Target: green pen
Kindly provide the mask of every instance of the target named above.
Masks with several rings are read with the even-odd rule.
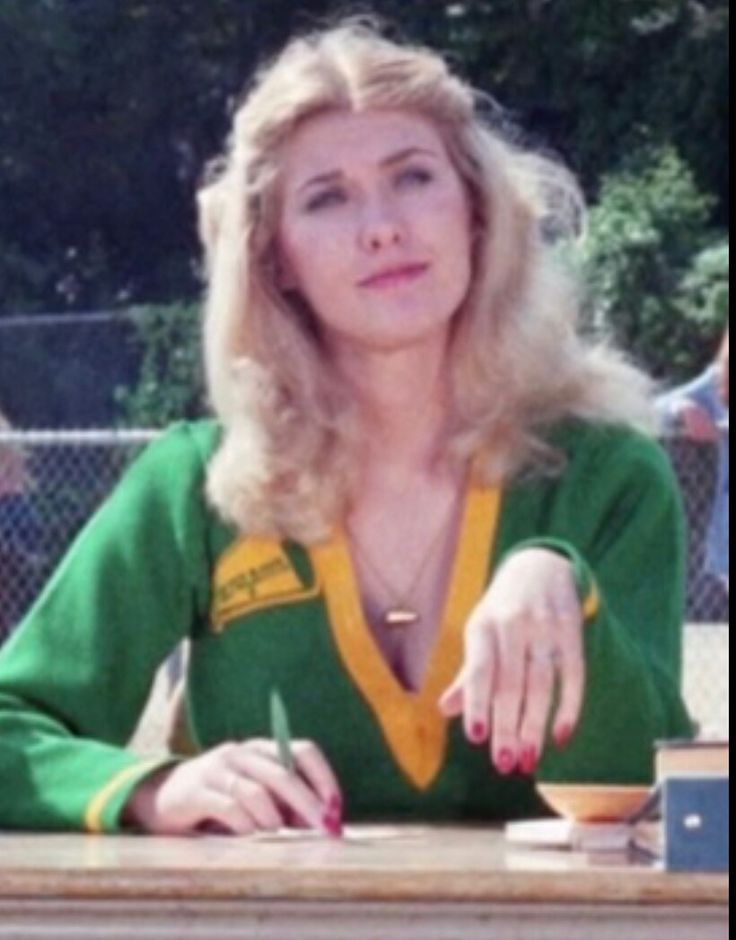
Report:
[[[295,771],[295,762],[291,745],[291,737],[287,712],[283,700],[275,687],[270,694],[270,719],[272,736],[277,743],[279,758],[280,762],[292,775]]]

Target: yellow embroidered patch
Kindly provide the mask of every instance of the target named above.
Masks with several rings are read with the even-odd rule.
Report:
[[[306,587],[299,577],[287,553],[277,540],[245,538],[234,544],[218,561],[213,574],[213,599],[211,609],[211,622],[215,632],[220,632],[231,619],[268,606],[297,602],[316,595],[318,589],[316,583]]]

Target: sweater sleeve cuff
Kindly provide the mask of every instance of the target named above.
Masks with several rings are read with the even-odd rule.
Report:
[[[513,546],[507,557],[527,548],[543,548],[563,555],[571,562],[574,580],[584,619],[587,623],[596,617],[600,609],[600,595],[595,577],[589,565],[585,559],[572,544],[564,540],[552,537],[539,537],[526,540]]]
[[[84,812],[84,826],[87,831],[94,833],[118,831],[122,828],[120,818],[123,809],[132,791],[143,779],[164,766],[178,762],[179,758],[165,757],[139,760],[114,774],[90,799]]]

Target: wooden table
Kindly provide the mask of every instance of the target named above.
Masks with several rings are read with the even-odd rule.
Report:
[[[216,836],[182,839],[133,836],[35,835],[0,832],[0,938],[78,940],[133,937],[137,940],[213,940],[293,938],[297,940],[391,940],[402,937],[441,940],[484,938],[551,940],[660,938],[709,940],[728,936],[728,876],[665,873],[619,856],[587,856],[572,852],[517,849],[505,843],[502,832],[484,829],[402,827],[382,839],[370,839],[371,829],[355,828],[355,840],[262,841]]]

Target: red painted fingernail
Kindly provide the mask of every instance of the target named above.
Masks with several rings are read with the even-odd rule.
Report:
[[[343,800],[339,794],[335,794],[330,797],[328,807],[329,812],[340,817],[342,815],[343,805]]]
[[[572,737],[573,731],[573,727],[568,724],[564,724],[554,731],[553,736],[556,745],[561,748],[567,745]]]
[[[515,756],[511,750],[507,748],[503,748],[498,754],[495,763],[500,774],[507,775],[513,771],[516,764],[516,760]]]
[[[336,837],[340,837],[342,834],[342,823],[340,818],[330,814],[326,814],[322,820],[325,831],[330,835]]]
[[[531,775],[536,771],[538,759],[537,749],[531,745],[523,747],[519,761],[519,768],[522,773],[527,775]]]
[[[470,731],[471,740],[476,743],[480,743],[485,739],[486,733],[486,727],[484,723],[480,721],[474,721],[471,726]]]

